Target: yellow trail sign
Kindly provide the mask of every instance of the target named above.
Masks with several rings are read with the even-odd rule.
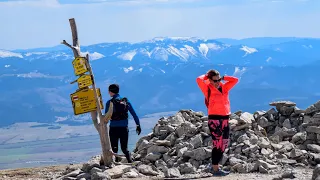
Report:
[[[88,72],[88,69],[86,65],[86,61],[87,61],[85,57],[78,57],[76,58],[72,61],[72,62],[74,70],[75,75],[80,75],[84,73]]]
[[[85,74],[81,76],[77,79],[77,81],[79,89],[90,86],[93,84],[92,77],[91,75]]]
[[[76,115],[82,114],[93,111],[97,109],[96,102],[93,89],[92,88],[88,89],[90,88],[86,89],[83,89],[75,92],[71,94],[70,95],[75,116]],[[97,88],[97,93],[100,98],[100,103],[101,109],[104,109],[100,91],[100,88]]]

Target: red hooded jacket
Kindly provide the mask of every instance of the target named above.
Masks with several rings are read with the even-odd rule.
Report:
[[[205,75],[200,75],[202,76],[197,77],[196,81],[198,85],[205,97],[208,97],[208,88],[210,88],[210,93],[208,109],[208,115],[222,115],[220,116],[230,115],[231,113],[230,109],[229,92],[237,83],[238,82],[238,78],[230,76],[224,76],[224,80],[228,82],[224,83],[220,82],[220,86],[222,87],[222,93],[216,88],[211,84],[209,80],[205,78]]]

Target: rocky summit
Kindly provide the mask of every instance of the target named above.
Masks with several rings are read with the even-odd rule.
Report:
[[[220,163],[225,168],[229,170],[233,173],[250,173],[255,172],[267,174],[281,173],[277,179],[290,178],[295,178],[294,167],[301,167],[314,168],[312,180],[320,180],[320,107],[320,100],[304,110],[298,108],[294,102],[284,101],[279,101],[270,103],[271,108],[266,111],[257,111],[253,113],[243,112],[240,111],[232,113],[230,120],[230,143]],[[206,173],[211,161],[211,138],[207,122],[208,120],[204,113],[191,110],[181,110],[173,116],[160,118],[154,127],[151,133],[139,139],[131,156],[136,160],[133,164],[125,164],[126,159],[121,160],[123,164],[108,168],[99,165],[100,156],[96,156],[83,165],[81,169],[66,172],[60,179],[101,179],[134,178],[138,177],[151,176],[155,178],[197,178],[210,176],[210,173]]]

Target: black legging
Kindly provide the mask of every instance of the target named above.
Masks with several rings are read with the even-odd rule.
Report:
[[[212,150],[212,158],[211,156],[212,161],[212,165],[218,165],[223,155],[223,153],[220,149],[214,148]]]
[[[128,149],[128,140],[129,132],[128,127],[110,127],[109,133],[111,146],[114,153],[118,153],[118,142],[120,138],[120,143],[122,152],[123,152],[126,157],[128,162],[131,162],[131,158]]]

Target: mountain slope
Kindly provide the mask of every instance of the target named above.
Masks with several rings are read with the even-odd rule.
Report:
[[[231,105],[233,110],[238,109],[249,111],[259,108],[266,109],[270,101],[283,99],[292,100],[305,107],[319,97],[319,70],[320,66],[319,57],[316,52],[319,48],[320,41],[316,39],[293,41],[277,44],[273,44],[258,48],[253,48],[246,44],[238,45],[230,45],[214,40],[204,40],[196,38],[155,38],[151,40],[132,44],[124,42],[118,43],[104,43],[81,47],[82,54],[89,53],[98,88],[101,88],[104,103],[108,100],[107,87],[110,83],[119,83],[121,87],[121,94],[128,97],[132,102],[139,116],[149,113],[191,108],[197,110],[205,111],[204,98],[197,86],[195,78],[210,69],[217,69],[223,74],[233,75],[240,78],[240,83],[230,92]],[[49,123],[56,121],[73,125],[91,123],[88,115],[73,116],[69,95],[77,89],[76,83],[71,86],[70,82],[76,79],[72,66],[73,55],[70,49],[66,49],[60,46],[52,48],[8,51],[0,50],[0,76],[1,93],[0,102],[0,115],[4,120],[0,121],[0,126],[10,125],[16,122],[26,122],[33,121]],[[312,45],[312,53],[303,45]],[[265,43],[264,38],[260,38],[261,44]],[[279,43],[286,41],[278,39]]]

